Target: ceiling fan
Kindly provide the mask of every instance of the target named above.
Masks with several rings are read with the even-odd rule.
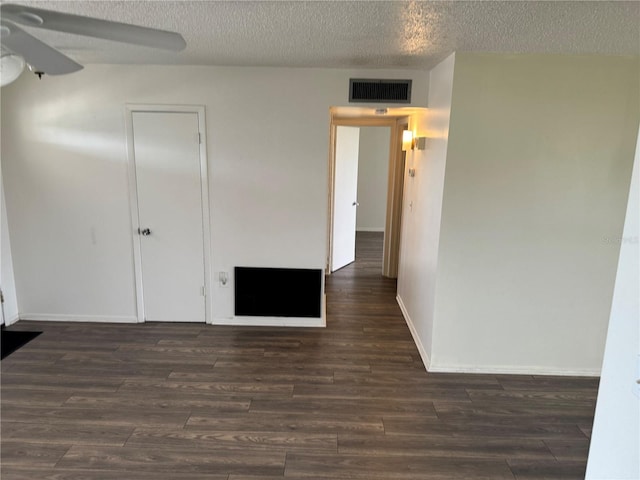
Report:
[[[23,30],[19,25],[80,35],[179,52],[187,46],[184,38],[178,33],[84,16],[68,14],[44,9],[34,8],[13,4],[1,4],[0,9],[0,84],[3,86],[15,80],[22,72],[27,63],[36,74],[59,75],[72,73],[84,68],[80,64]]]

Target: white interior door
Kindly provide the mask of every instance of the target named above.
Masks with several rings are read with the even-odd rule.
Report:
[[[145,321],[205,322],[205,288],[203,209],[201,183],[201,168],[198,113],[168,112],[134,112],[132,114],[133,142],[138,208],[144,317]]]
[[[337,126],[336,130],[333,214],[331,272],[335,271],[355,261],[355,246],[356,224],[359,143],[360,131],[359,127]]]

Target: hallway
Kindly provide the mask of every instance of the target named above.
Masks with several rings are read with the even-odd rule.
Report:
[[[492,375],[427,374],[395,300],[395,281],[381,277],[378,257],[381,241],[371,234],[358,235],[357,262],[327,277],[328,321],[327,329],[232,327],[189,324],[109,324],[20,322],[11,329],[44,330],[43,334],[2,362],[2,480],[59,478],[70,479],[165,479],[250,480],[305,479],[309,480],[364,479],[370,480],[487,479],[583,479],[598,379]]]

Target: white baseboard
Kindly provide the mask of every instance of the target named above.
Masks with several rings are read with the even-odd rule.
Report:
[[[138,323],[138,320],[136,316],[108,316],[86,315],[47,314],[25,313],[21,313],[19,316],[20,320],[46,321],[59,322],[70,322],[113,323]]]
[[[256,326],[268,326],[291,327],[326,327],[326,295],[323,295],[321,305],[321,317],[269,317],[247,316],[236,316],[229,318],[213,318],[212,325]]]
[[[473,365],[432,365],[428,372],[437,373],[460,373],[483,374],[531,375],[561,376],[599,377],[601,372],[596,369],[566,369],[532,366],[522,367],[500,366],[489,366],[485,365],[481,366]]]
[[[432,372],[430,359],[419,337],[412,320],[400,296],[397,294],[396,299],[406,323],[410,331],[426,370]]]
[[[438,365],[432,363],[418,335],[412,320],[400,296],[397,296],[396,299],[419,352],[424,365],[428,372],[433,373],[459,373],[484,374],[536,375],[566,376],[599,377],[601,373],[599,369],[567,369],[537,366],[527,366],[523,367],[517,366],[465,365]]]
[[[377,227],[357,227],[356,230],[358,232],[382,232],[382,234],[385,230],[384,227],[379,228]]]
[[[326,322],[324,318],[286,317],[260,317],[236,316],[231,318],[213,318],[213,325],[255,326],[268,326],[291,327],[326,327]]]

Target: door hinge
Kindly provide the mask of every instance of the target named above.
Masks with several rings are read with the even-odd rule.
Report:
[[[196,135],[198,135],[198,144],[202,144],[201,132],[200,134],[200,132]]]
[[[2,290],[0,290],[0,303],[4,303],[4,296]]]
[[[201,289],[201,296],[206,297],[206,293],[205,286],[202,286]]]

